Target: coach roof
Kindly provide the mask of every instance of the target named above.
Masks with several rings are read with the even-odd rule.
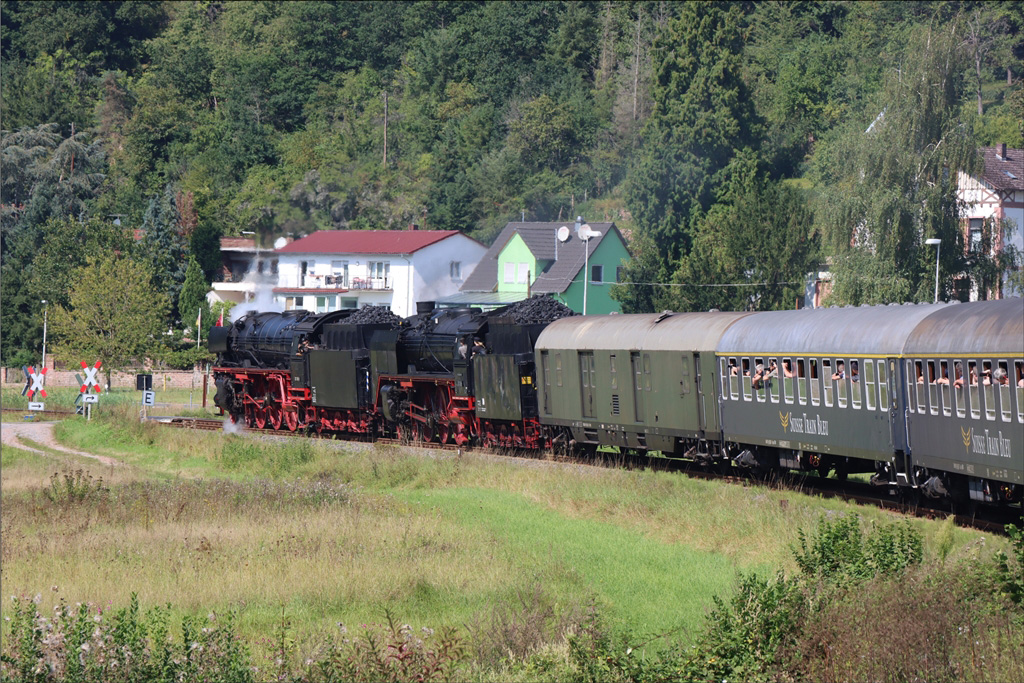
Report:
[[[938,351],[949,354],[1008,354],[1019,355],[1024,354],[1024,298],[1011,298],[942,307],[921,321],[909,336],[904,353],[934,355]]]
[[[719,353],[728,354],[750,353],[779,354],[877,355],[896,356],[902,354],[906,341],[917,324],[934,312],[958,304],[905,304],[761,312],[738,321],[726,330],[718,347]]]
[[[537,350],[551,349],[672,351],[685,350],[714,350],[725,328],[751,313],[710,312],[706,313],[666,313],[660,314],[572,316],[553,322],[539,335]]]

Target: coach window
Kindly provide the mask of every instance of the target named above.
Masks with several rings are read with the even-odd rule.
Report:
[[[782,372],[776,358],[769,358],[769,369],[767,372],[767,383],[771,398],[772,403],[779,403],[780,397],[779,385],[780,385]]]
[[[759,402],[766,402],[766,385],[768,381],[766,376],[770,368],[764,363],[764,359],[759,357],[754,359],[754,371],[752,374],[752,382],[756,397]]]
[[[645,353],[643,356],[644,388],[646,392],[651,392],[651,360],[649,354]]]
[[[940,376],[936,381],[939,391],[943,415],[947,416],[951,416],[950,391],[949,361],[944,360],[939,362],[940,372]]]
[[[738,400],[740,395],[740,373],[738,362],[736,357],[729,358],[730,364],[729,373],[730,395],[733,400]]]
[[[752,400],[752,389],[751,366],[751,362],[749,358],[741,358],[742,374],[741,381],[743,392],[743,396],[744,400],[748,401]]]
[[[861,395],[862,397],[861,385],[860,362],[855,359],[850,361],[849,375],[850,379],[850,396],[851,404],[854,409],[860,409],[861,405]]]
[[[878,360],[878,378],[879,400],[879,407],[881,411],[889,411],[889,395],[888,374],[885,360]]]
[[[794,386],[796,375],[793,363],[791,358],[784,358],[780,375],[783,386],[784,401],[788,404],[794,403]]]
[[[906,379],[907,409],[911,412],[915,412],[917,407],[917,374],[912,360],[906,360]]]
[[[996,407],[995,404],[995,390],[993,378],[993,367],[991,361],[983,361],[983,370],[980,380],[984,396],[986,420],[995,420]]]
[[[611,388],[613,391],[618,389],[617,381],[616,364],[616,354],[609,354],[609,368],[610,380]]]
[[[969,402],[971,417],[976,419],[981,417],[981,413],[980,396],[978,382],[978,373],[976,361],[968,361],[968,389],[967,394]]]
[[[829,359],[822,359],[822,378],[824,385],[824,405],[828,407],[833,405],[833,378],[832,361]]]
[[[556,384],[559,388],[563,386],[562,368],[562,358],[561,353],[555,353],[555,360]]]
[[[1010,406],[1011,394],[1009,380],[1008,365],[1006,361],[997,361],[997,369],[993,375],[993,383],[997,385],[997,389],[999,396],[1001,419],[1006,422],[1011,421],[1011,404]]]
[[[955,377],[953,381],[953,396],[957,417],[962,418],[966,416],[966,390],[964,385],[967,380],[963,376],[962,369],[963,361],[955,361],[954,365],[955,371]]]
[[[836,389],[837,403],[839,407],[845,408],[847,404],[847,389],[850,373],[850,368],[843,359],[836,359],[835,373],[836,377]]]
[[[820,399],[820,386],[818,360],[816,359],[811,359],[809,364],[810,368],[809,386],[811,403],[816,406],[819,405]]]
[[[805,360],[803,359],[799,359],[796,361],[797,365],[797,388],[797,399],[800,405],[806,405],[807,399],[807,384]]]
[[[720,363],[720,372],[721,394],[724,400],[728,398],[729,370],[728,360],[724,357],[720,357],[719,361]]]
[[[1015,371],[1011,378],[1016,387],[1016,405],[1018,422],[1024,423],[1024,361],[1015,361]]]
[[[928,383],[928,390],[929,410],[932,415],[937,415],[939,411],[938,395],[939,391],[938,377],[936,373],[936,361],[930,359],[927,363]]]
[[[867,410],[875,410],[875,369],[874,362],[870,360],[866,360],[864,364],[864,382],[865,388],[864,392],[865,406]]]

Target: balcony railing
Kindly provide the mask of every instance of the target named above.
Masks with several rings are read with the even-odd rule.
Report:
[[[338,289],[361,290],[391,290],[393,284],[390,278],[362,278],[327,275],[321,276],[306,275],[295,278],[279,278],[277,287],[312,289]]]

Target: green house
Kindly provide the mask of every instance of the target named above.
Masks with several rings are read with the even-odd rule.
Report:
[[[486,307],[505,305],[536,294],[548,294],[580,314],[584,312],[584,296],[587,314],[604,314],[621,311],[619,304],[610,297],[610,285],[618,281],[623,263],[629,256],[624,239],[614,223],[585,223],[578,219],[574,222],[516,222],[508,223],[461,288],[459,294],[439,302],[443,305],[474,305]]]

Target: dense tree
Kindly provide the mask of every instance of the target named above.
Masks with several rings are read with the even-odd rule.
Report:
[[[102,361],[109,378],[112,371],[141,366],[148,353],[153,350],[163,329],[169,306],[168,295],[155,287],[150,266],[145,261],[109,254],[91,260],[86,266],[76,269],[70,297],[70,307],[56,306],[50,310],[50,328],[54,338],[54,354],[64,358],[96,358]]]
[[[735,151],[757,145],[760,125],[740,73],[742,55],[741,12],[739,6],[722,3],[689,3],[655,45],[657,69],[655,76],[654,109],[643,134],[643,145],[627,183],[627,200],[640,229],[650,231],[670,264],[687,252],[692,239],[691,222],[714,203],[714,190]]]
[[[771,310],[794,307],[803,294],[805,277],[816,265],[818,240],[813,227],[813,220],[804,198],[798,191],[769,179],[765,168],[750,155],[736,159],[730,166],[721,200],[698,223],[693,250],[682,259],[674,281],[681,286],[673,289],[674,310]]]

